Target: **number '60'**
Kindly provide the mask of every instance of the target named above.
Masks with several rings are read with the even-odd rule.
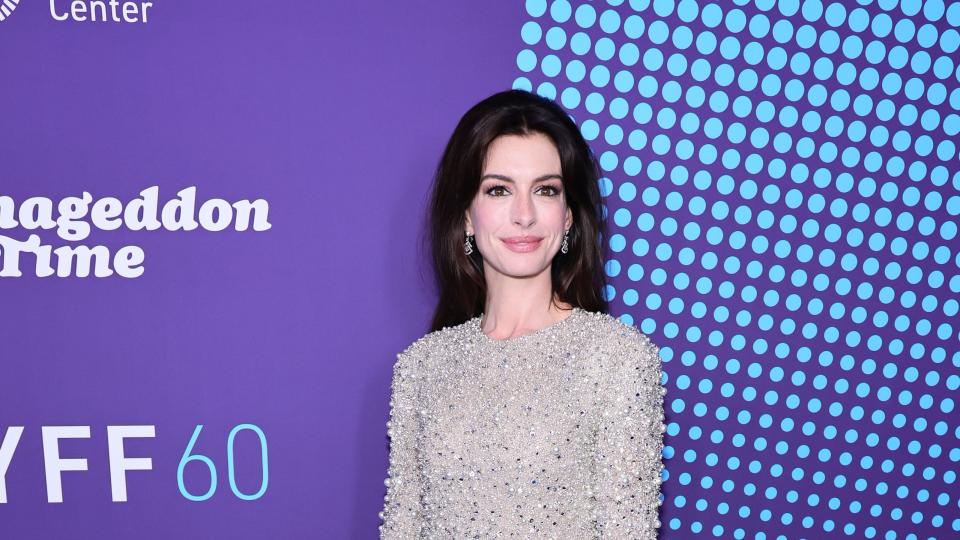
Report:
[[[269,476],[267,442],[264,433],[258,426],[251,424],[241,424],[236,426],[230,431],[227,442],[227,463],[229,484],[235,496],[243,500],[256,500],[263,496],[267,489]],[[177,481],[180,492],[187,499],[193,501],[204,501],[212,497],[217,488],[217,472],[213,460],[206,456],[191,453],[204,425],[197,425],[180,461],[177,470]],[[234,453],[234,440],[237,434],[244,430],[253,431],[259,438],[261,454],[261,481],[259,490],[251,495],[241,492],[236,483]],[[209,472],[210,480],[209,488],[205,493],[198,495],[188,492],[184,482],[184,472],[186,465],[193,461],[197,461],[205,465]]]

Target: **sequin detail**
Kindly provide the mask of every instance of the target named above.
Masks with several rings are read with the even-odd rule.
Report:
[[[530,334],[504,340],[493,339],[481,332],[481,317],[425,335],[401,352],[394,366],[388,432],[390,439],[389,468],[380,528],[381,539],[448,538],[619,538],[656,539],[658,531],[664,425],[662,373],[659,349],[645,334],[611,316],[575,308],[567,318]]]

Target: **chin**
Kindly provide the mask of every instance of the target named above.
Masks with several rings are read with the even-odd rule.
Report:
[[[523,263],[505,264],[503,273],[510,276],[519,278],[526,277],[532,277],[550,269],[550,265],[537,258],[536,262],[531,261],[527,263]]]

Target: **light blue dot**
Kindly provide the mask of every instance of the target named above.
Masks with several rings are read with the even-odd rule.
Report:
[[[532,71],[537,66],[537,56],[532,50],[524,49],[517,54],[517,65],[520,70],[526,72]]]
[[[549,77],[554,77],[559,74],[562,67],[560,59],[556,55],[550,54],[541,59],[541,69],[544,74]]]
[[[537,17],[543,16],[547,8],[547,4],[546,0],[526,0],[525,4],[525,8],[527,12],[530,16]]]
[[[673,12],[674,8],[674,4],[673,0],[653,0],[653,9],[656,14],[661,17],[667,17]]]
[[[646,26],[642,18],[636,15],[630,15],[624,22],[623,28],[625,35],[631,39],[636,39],[643,35]]]
[[[574,109],[579,106],[581,97],[579,91],[573,87],[567,87],[561,94],[561,102],[564,107],[568,109]]]
[[[572,8],[569,2],[565,0],[557,0],[559,1],[552,2],[550,6],[550,15],[553,20],[559,23],[563,23],[569,20],[572,13]]]
[[[621,23],[621,19],[618,13],[614,10],[605,10],[600,17],[600,26],[603,31],[607,33],[613,33],[618,31]]]
[[[590,4],[582,4],[576,8],[574,15],[574,19],[579,26],[583,28],[590,28],[597,20],[596,10]]]
[[[576,32],[570,39],[570,49],[576,54],[581,56],[586,54],[591,51],[592,42],[589,36],[583,32]]]
[[[723,21],[723,13],[720,7],[716,4],[711,3],[703,7],[701,11],[701,20],[703,24],[709,28],[715,28]]]
[[[537,94],[538,94],[548,99],[553,100],[557,99],[557,89],[552,83],[548,82],[544,82],[537,86]]]
[[[548,30],[546,34],[546,42],[548,47],[553,50],[559,50],[565,47],[567,40],[566,33],[560,27],[553,27]]]
[[[516,78],[512,84],[511,88],[525,90],[532,93],[532,85],[531,81],[527,78],[521,76]]]
[[[524,42],[529,45],[534,45],[539,42],[542,36],[542,31],[540,25],[533,21],[529,21],[523,25],[521,29],[521,36]]]

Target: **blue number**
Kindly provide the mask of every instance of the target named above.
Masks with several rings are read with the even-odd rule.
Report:
[[[229,434],[227,447],[228,453],[228,476],[230,485],[233,492],[238,498],[245,500],[254,500],[262,497],[267,488],[269,475],[268,470],[268,457],[266,437],[262,430],[258,426],[251,424],[241,424],[234,427]],[[241,492],[236,484],[235,477],[234,454],[234,439],[237,433],[245,429],[250,430],[256,433],[260,441],[261,451],[262,474],[260,490],[252,495],[248,495]]]
[[[182,495],[189,500],[194,501],[204,501],[210,498],[216,490],[217,484],[217,473],[213,461],[208,457],[201,455],[191,455],[190,453],[202,429],[203,425],[197,425],[178,466],[177,473],[177,480],[179,489]],[[197,496],[188,492],[184,483],[184,470],[188,462],[195,460],[199,461],[206,465],[210,472],[210,486],[207,492],[202,495]],[[231,484],[233,482],[231,469]]]

